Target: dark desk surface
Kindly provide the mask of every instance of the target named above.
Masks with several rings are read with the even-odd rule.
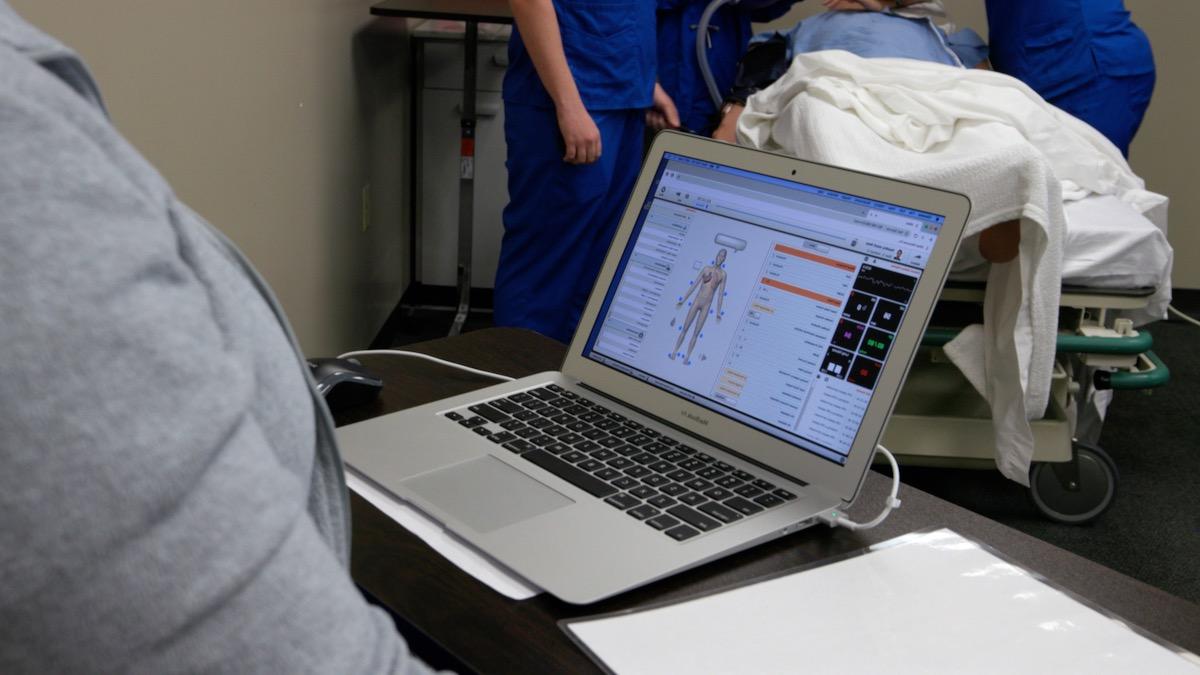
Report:
[[[593,605],[580,607],[561,602],[545,594],[518,603],[501,596],[464,573],[356,495],[352,495],[353,531],[352,575],[357,582],[468,665],[484,673],[597,672],[597,668],[555,625],[560,619],[630,608],[652,602],[681,598],[779,572],[923,528],[944,526],[994,547],[1022,565],[1179,646],[1200,654],[1200,605],[1196,605],[913,488],[901,486],[902,505],[877,529],[859,532],[815,527]],[[496,328],[428,342],[410,348],[478,368],[518,377],[558,367],[565,351],[564,345],[530,332]],[[377,355],[361,359],[389,383],[379,401],[339,418],[339,423],[347,423],[486,386],[493,381],[415,359]],[[890,486],[890,479],[872,472],[852,514],[861,519],[874,516]]]
[[[371,11],[372,15],[383,16],[454,20],[473,20],[485,23],[494,23],[509,24],[514,22],[509,3],[505,0],[385,0],[372,6]]]

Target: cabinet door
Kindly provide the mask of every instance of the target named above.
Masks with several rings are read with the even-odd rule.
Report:
[[[424,89],[421,93],[421,156],[419,232],[418,243],[420,253],[418,279],[427,284],[452,286],[456,284],[458,227],[461,90]],[[498,92],[478,92],[474,192],[472,286],[479,288],[493,288],[502,232],[501,212],[507,201],[506,149],[503,132],[503,106]]]

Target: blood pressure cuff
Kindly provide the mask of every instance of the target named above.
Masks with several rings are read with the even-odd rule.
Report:
[[[775,33],[764,40],[752,41],[745,54],[739,61],[735,81],[725,100],[743,105],[750,96],[772,84],[786,72],[789,65],[787,56],[788,48],[788,37],[779,33]]]

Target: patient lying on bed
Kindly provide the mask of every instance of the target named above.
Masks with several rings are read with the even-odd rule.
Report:
[[[983,324],[966,328],[943,350],[991,405],[998,465],[1004,475],[1026,485],[1034,441],[1028,420],[1040,418],[1046,409],[1053,366],[1067,230],[1066,204],[1108,198],[1105,212],[1124,211],[1165,228],[1165,198],[1146,191],[1117,148],[1092,127],[1050,105],[1020,81],[1000,73],[967,68],[943,33],[930,23],[876,13],[832,12],[807,20],[790,33],[763,40],[742,62],[743,82],[754,92],[722,126],[725,140],[805,159],[938,187],[968,195],[972,211],[954,271],[977,269],[987,279]],[[988,238],[998,235],[1000,250],[989,250]]]

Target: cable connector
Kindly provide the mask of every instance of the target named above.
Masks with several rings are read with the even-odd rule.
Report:
[[[843,527],[852,531],[874,528],[883,522],[892,510],[901,507],[901,501],[897,496],[900,483],[899,476],[899,468],[894,456],[887,448],[879,443],[876,447],[876,452],[882,452],[888,460],[892,468],[893,474],[893,481],[890,493],[886,499],[883,511],[875,518],[864,523],[858,523],[850,520],[837,510],[819,516],[821,520],[831,527]]]

